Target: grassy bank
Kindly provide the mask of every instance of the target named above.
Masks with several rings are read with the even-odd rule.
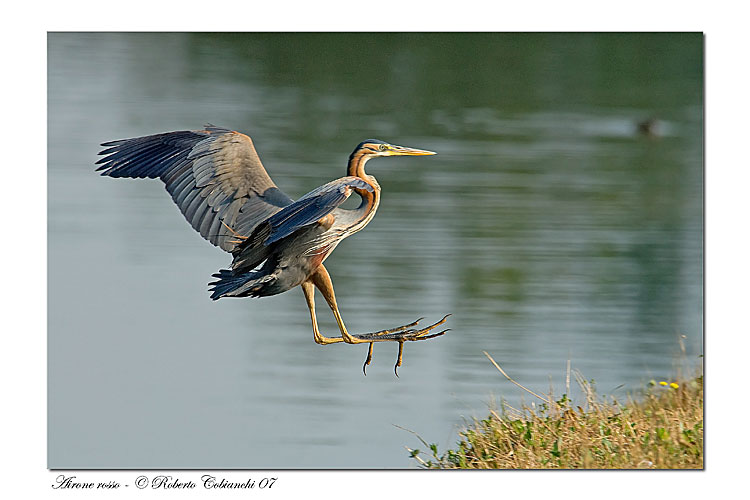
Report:
[[[534,408],[513,409],[505,403],[500,411],[492,409],[487,419],[471,421],[460,434],[456,449],[440,452],[437,447],[422,440],[426,450],[409,450],[412,457],[424,468],[506,469],[548,469],[552,468],[623,469],[645,468],[668,469],[694,469],[703,467],[703,375],[676,382],[651,382],[637,399],[630,398],[624,403],[598,396],[592,384],[578,375],[576,379],[585,396],[584,406],[574,406],[565,395],[555,401],[551,395],[540,396],[514,381],[490,358],[504,376],[540,401]]]

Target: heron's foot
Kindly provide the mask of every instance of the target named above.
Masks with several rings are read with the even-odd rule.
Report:
[[[394,371],[398,377],[397,368],[402,365],[403,349],[404,342],[413,341],[427,340],[441,336],[450,331],[447,329],[433,333],[433,330],[444,323],[450,315],[449,313],[439,321],[433,324],[423,328],[414,328],[423,318],[418,319],[412,323],[395,328],[367,334],[352,335],[356,343],[365,342],[369,342],[368,354],[363,367],[363,371],[366,376],[366,368],[372,361],[373,346],[374,342],[394,341],[399,343],[399,348],[397,360]]]
[[[427,340],[442,335],[448,331],[447,329],[437,333],[431,333],[432,330],[446,321],[450,314],[448,314],[439,321],[433,324],[420,329],[415,327],[423,318],[418,319],[412,323],[395,328],[372,333],[362,334],[350,334],[355,343],[394,341],[398,342]]]

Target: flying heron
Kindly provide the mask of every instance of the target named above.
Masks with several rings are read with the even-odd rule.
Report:
[[[365,140],[356,147],[349,157],[347,175],[316,188],[295,201],[278,188],[263,167],[250,137],[234,130],[208,125],[203,130],[171,132],[103,143],[97,170],[109,177],[160,178],[174,201],[191,226],[211,243],[232,254],[231,269],[223,269],[212,276],[219,278],[210,284],[211,298],[272,296],[301,285],[310,313],[315,342],[324,346],[342,342],[350,344],[368,343],[369,347],[363,370],[371,363],[374,342],[399,342],[395,374],[402,363],[404,342],[426,340],[443,335],[447,330],[432,332],[450,316],[423,328],[416,327],[421,318],[409,324],[372,333],[350,334],[346,328],[338,308],[331,279],[323,263],[341,240],[363,229],[372,219],[379,205],[381,188],[375,178],[365,172],[365,163],[372,158],[407,155],[434,155],[430,151],[394,145],[375,139]],[[333,312],[341,337],[327,337],[321,334],[316,319],[314,294],[317,287]],[[353,193],[360,195],[361,202],[356,210],[339,207]]]

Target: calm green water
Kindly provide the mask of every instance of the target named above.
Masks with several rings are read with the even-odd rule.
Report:
[[[453,444],[464,417],[485,416],[492,398],[518,405],[531,402],[492,367],[481,351],[488,351],[511,376],[533,390],[564,392],[567,360],[604,393],[624,396],[652,378],[663,380],[674,374],[681,335],[691,362],[703,351],[703,40],[701,34],[637,35],[605,34],[174,34],[50,34],[48,63],[49,367],[49,466],[55,468],[359,468],[414,468],[403,446],[423,447],[403,426],[444,448]],[[273,298],[211,301],[206,289],[212,273],[230,263],[229,256],[202,239],[183,219],[159,182],[103,178],[93,172],[102,141],[174,130],[199,128],[207,121],[251,134],[268,172],[292,198],[345,173],[346,158],[356,144],[369,137],[439,152],[434,157],[375,160],[367,166],[383,187],[382,207],[368,228],[342,243],[328,261],[346,324],[354,332],[381,330],[424,316],[433,321],[450,312],[450,334],[429,342],[407,345],[399,379],[392,374],[397,345],[378,345],[367,378],[360,373],[366,346],[316,346],[300,289]],[[657,117],[659,138],[637,134],[637,121]],[[324,333],[335,335],[336,324],[320,299],[318,313]]]

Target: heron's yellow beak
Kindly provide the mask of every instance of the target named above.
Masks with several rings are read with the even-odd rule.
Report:
[[[390,156],[403,155],[433,155],[437,154],[436,152],[425,150],[394,145],[389,145],[389,147],[386,154]]]

